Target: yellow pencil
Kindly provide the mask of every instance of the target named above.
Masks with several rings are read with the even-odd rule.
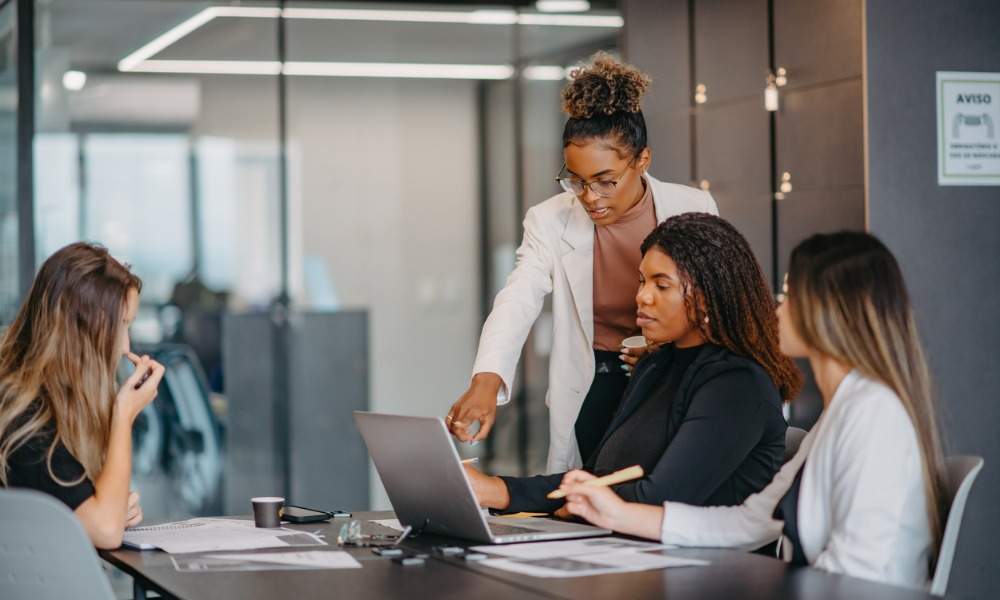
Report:
[[[642,477],[644,472],[641,466],[635,465],[596,479],[586,481],[583,485],[604,486],[609,486]],[[548,494],[546,498],[553,499],[558,499],[566,497],[567,493],[560,489],[556,489]]]
[[[467,459],[459,461],[463,464],[468,464],[477,463],[479,462],[479,458],[477,457]]]

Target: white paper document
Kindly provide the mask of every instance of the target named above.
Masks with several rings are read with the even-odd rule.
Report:
[[[144,549],[158,548],[171,554],[231,550],[244,550],[277,547],[327,545],[314,534],[288,529],[269,529],[257,528],[252,521],[226,519],[196,518],[190,520],[125,530],[123,538],[123,546]]]
[[[171,556],[176,570],[184,572],[276,570],[361,568],[361,564],[348,553],[341,551],[304,551],[300,552],[281,552],[242,554],[217,554],[190,556]]]
[[[404,528],[398,519],[384,519],[382,520],[370,520],[369,522],[383,526],[392,529],[403,532]]]
[[[575,555],[571,556],[527,559],[502,558],[485,560],[481,564],[506,571],[537,577],[571,577],[623,572],[628,572],[684,566],[707,565],[708,561],[669,556],[655,553],[628,551],[624,552],[613,552],[608,553]]]
[[[662,555],[660,551],[676,547],[652,542],[605,537],[597,538],[501,545],[480,545],[472,549],[502,558],[492,558],[485,560],[481,564],[506,571],[538,577],[569,577],[709,564],[705,561]]]
[[[512,544],[508,545],[483,545],[472,547],[476,551],[513,558],[526,559],[536,559],[553,558],[577,555],[618,552],[632,552],[667,549],[675,547],[651,542],[604,537],[594,538]]]

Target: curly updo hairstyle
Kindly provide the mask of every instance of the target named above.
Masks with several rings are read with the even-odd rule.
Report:
[[[623,159],[637,157],[647,145],[647,132],[642,110],[641,98],[651,83],[650,77],[636,68],[621,62],[610,54],[602,51],[595,54],[591,59],[591,64],[574,70],[570,74],[572,81],[562,89],[562,110],[570,116],[565,125],[563,135],[563,147],[597,141],[605,148],[613,150]]]
[[[709,342],[726,348],[732,353],[756,361],[768,374],[785,401],[793,399],[802,387],[802,375],[791,359],[780,352],[778,326],[774,300],[761,268],[746,239],[730,223],[719,217],[706,213],[684,213],[666,219],[646,238],[641,247],[642,254],[655,249],[669,256],[677,266],[689,322],[701,332]]]

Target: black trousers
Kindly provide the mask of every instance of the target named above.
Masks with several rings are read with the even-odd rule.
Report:
[[[625,370],[620,367],[625,364],[618,358],[619,352],[594,350],[596,365],[594,380],[584,401],[575,424],[575,433],[582,460],[586,463],[597,449],[597,445],[610,425],[629,381]]]

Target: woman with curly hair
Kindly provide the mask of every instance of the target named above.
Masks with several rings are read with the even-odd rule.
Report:
[[[774,303],[761,269],[744,237],[727,221],[705,213],[687,213],[666,219],[643,242],[637,295],[637,322],[646,338],[660,346],[638,360],[619,410],[583,470],[600,476],[638,463],[646,474],[640,479],[617,485],[613,491],[624,500],[659,505],[668,500],[706,506],[738,504],[767,485],[782,463],[786,426],[781,410],[782,400],[795,396],[801,384],[801,375],[790,359],[780,354]],[[481,505],[503,512],[544,511],[566,516],[561,502],[545,498],[560,483],[562,474],[527,477],[487,477],[470,467],[466,468]]]
[[[925,586],[941,540],[946,503],[943,457],[929,375],[903,278],[894,257],[882,243],[865,232],[814,235],[793,249],[787,279],[787,298],[778,310],[781,351],[791,356],[808,358],[825,404],[820,418],[770,484],[739,506],[704,508],[669,501],[657,507],[628,504],[606,490],[580,484],[593,476],[576,470],[566,475],[562,487],[569,493],[568,511],[595,523],[619,531],[683,546],[754,548],[781,537],[781,555],[790,562],[877,581],[918,588]]]
[[[102,247],[80,242],[62,248],[45,261],[0,346],[0,483],[4,487],[33,488],[53,495],[70,506],[97,548],[120,547],[124,529],[142,520],[137,493],[130,492],[132,424],[142,409],[152,401],[165,368],[147,356],[140,357],[130,352],[128,328],[136,317],[141,281]],[[135,364],[135,372],[115,391],[115,374],[123,353]]]
[[[492,312],[484,325],[470,387],[450,410],[445,420],[458,440],[475,442],[487,437],[494,423],[497,406],[508,401],[520,351],[548,293],[552,295],[553,339],[550,361],[547,401],[550,412],[549,472],[562,472],[591,457],[621,399],[628,381],[627,374],[637,358],[621,351],[620,341],[637,333],[633,305],[634,274],[640,260],[639,244],[657,223],[670,216],[691,211],[718,213],[714,200],[707,193],[685,186],[661,182],[646,173],[651,158],[640,100],[651,82],[647,75],[605,53],[597,53],[589,66],[576,70],[562,93],[564,111],[570,115],[563,132],[564,163],[556,177],[565,191],[531,208],[525,216],[523,241],[517,252],[517,265],[496,298]],[[469,429],[478,420],[478,433]]]

